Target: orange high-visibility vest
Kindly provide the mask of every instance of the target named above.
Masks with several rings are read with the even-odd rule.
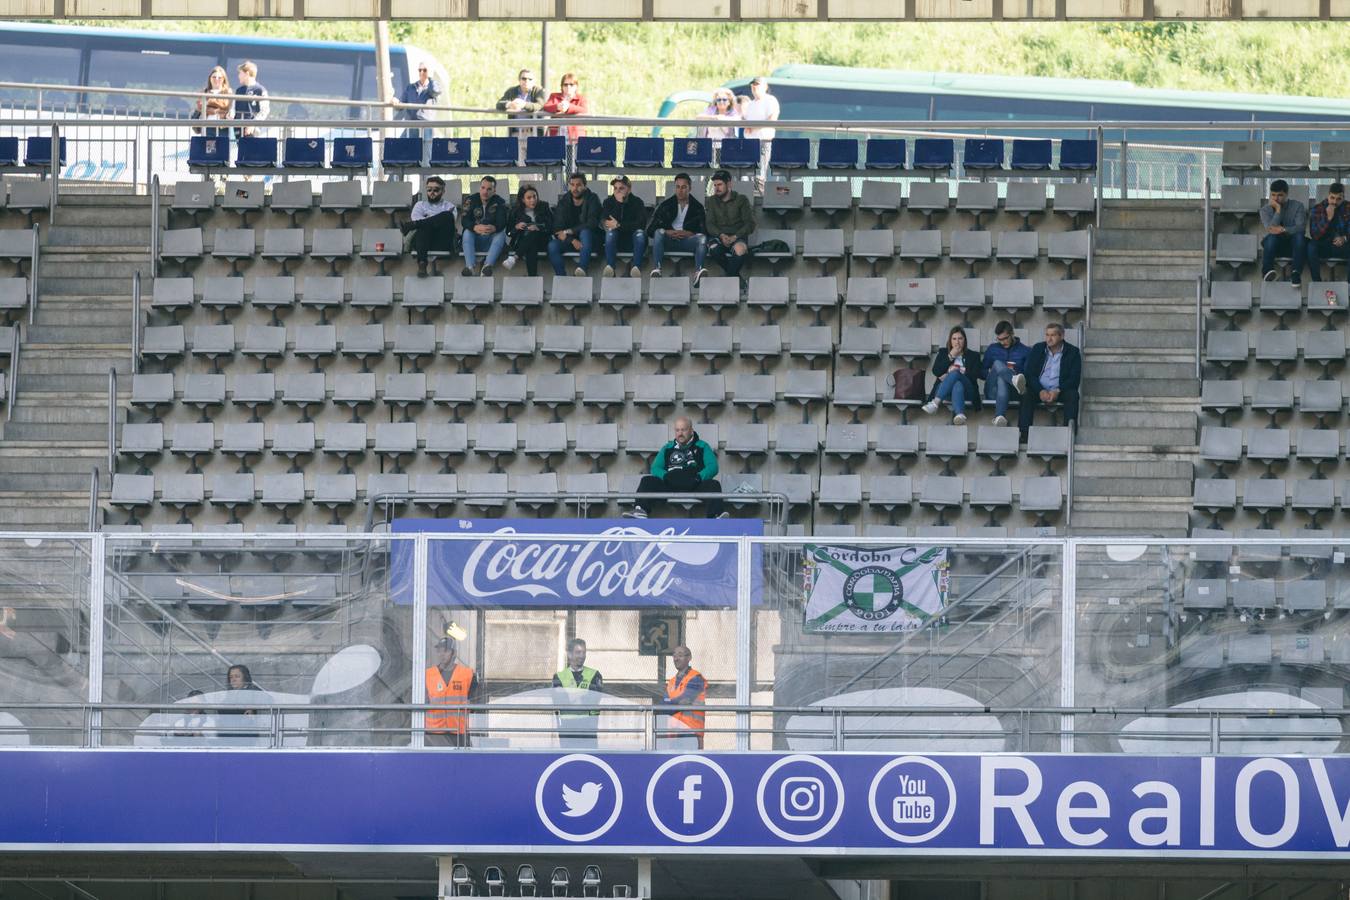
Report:
[[[428,732],[450,732],[467,735],[468,729],[467,718],[461,710],[467,705],[474,674],[467,666],[456,663],[448,681],[444,679],[438,666],[431,666],[425,671],[427,702],[449,707],[459,707],[462,712],[426,712],[425,717],[425,727]]]
[[[703,679],[703,687],[696,697],[697,707],[672,713],[671,717],[690,728],[698,737],[701,743],[704,737],[705,713],[701,707],[706,704],[706,679]],[[684,695],[694,677],[701,677],[700,673],[690,667],[681,680],[675,675],[667,681],[666,702],[671,705]]]

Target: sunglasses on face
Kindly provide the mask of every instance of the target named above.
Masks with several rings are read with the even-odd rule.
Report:
[[[714,101],[717,103],[731,103],[730,99],[726,98],[718,98]]]

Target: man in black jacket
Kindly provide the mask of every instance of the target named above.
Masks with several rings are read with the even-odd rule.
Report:
[[[601,201],[587,186],[586,176],[580,172],[571,174],[568,184],[568,193],[561,197],[554,211],[553,225],[554,235],[548,246],[548,254],[556,275],[565,275],[563,253],[574,249],[579,252],[578,265],[573,274],[584,277],[591,257],[600,223]]]
[[[496,194],[496,178],[485,175],[480,181],[478,194],[466,200],[463,218],[463,247],[466,265],[462,272],[463,276],[471,276],[476,263],[476,254],[480,249],[486,252],[481,275],[492,276],[493,267],[504,252],[507,236],[506,232],[508,209],[505,199]]]
[[[645,254],[647,243],[646,227],[647,211],[642,199],[632,194],[630,181],[626,175],[619,175],[611,180],[612,194],[603,201],[600,213],[601,226],[605,234],[604,247],[606,266],[603,272],[603,277],[613,277],[618,266],[617,257],[620,250],[630,249],[632,254],[629,277],[640,277],[640,270]]]
[[[691,252],[694,257],[694,285],[698,283],[704,273],[704,261],[707,249],[706,222],[703,204],[691,195],[692,179],[685,173],[678,173],[674,180],[674,194],[656,206],[648,226],[648,233],[652,240],[652,277],[661,277],[661,266],[667,247],[678,252]]]
[[[1066,422],[1072,426],[1077,422],[1082,368],[1082,358],[1079,349],[1065,342],[1063,325],[1051,322],[1045,329],[1045,341],[1036,344],[1032,349],[1027,360],[1025,376],[1014,376],[1014,387],[1022,397],[1019,413],[1019,428],[1022,440],[1026,442],[1037,406],[1059,403],[1064,411]]]

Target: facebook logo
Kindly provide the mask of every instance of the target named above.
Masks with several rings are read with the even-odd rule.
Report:
[[[660,833],[673,840],[690,844],[707,841],[721,831],[730,817],[734,802],[734,793],[730,779],[722,767],[709,758],[695,754],[674,756],[663,762],[651,775],[647,785],[646,804],[651,823]]]
[[[687,775],[684,780],[682,789],[678,792],[678,797],[682,804],[682,824],[687,825],[694,825],[694,804],[702,795],[699,787],[702,782],[702,775]]]

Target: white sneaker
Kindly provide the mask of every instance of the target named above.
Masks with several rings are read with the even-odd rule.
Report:
[[[502,264],[503,269],[509,271],[513,269],[517,262],[517,258],[516,255],[512,254],[505,259]]]
[[[958,426],[966,424],[967,420],[966,416],[963,414],[958,414],[953,417],[952,424]]]
[[[701,279],[706,273],[706,268],[700,268],[694,273],[692,281],[693,286],[697,287],[699,284]]]
[[[647,519],[648,515],[646,511],[640,507],[636,507],[631,511],[627,511],[622,514],[622,518],[643,519]]]
[[[1025,395],[1026,389],[1026,383],[1025,374],[1019,373],[1013,376],[1012,381],[1012,385],[1019,394]]]
[[[612,266],[606,265],[603,270],[602,277],[614,277],[615,272]]]
[[[995,426],[1002,427],[1007,425],[1007,419],[1003,416],[999,415],[994,418],[993,423]]]
[[[586,271],[582,268],[578,266],[574,270],[574,276],[579,277],[587,277]]]
[[[729,511],[724,511],[720,513],[714,518],[719,519],[728,519],[732,517]]]
[[[650,272],[650,277],[655,278],[659,278],[663,277],[662,273],[660,268],[655,268]]]
[[[933,414],[937,412],[939,404],[934,400],[924,404],[922,407],[923,411],[928,414]]]
[[[1277,270],[1273,269],[1263,274],[1263,280],[1267,282],[1273,282],[1278,278],[1278,274]]]
[[[629,277],[634,278],[641,278],[641,272],[639,266],[633,265],[629,271]]]

